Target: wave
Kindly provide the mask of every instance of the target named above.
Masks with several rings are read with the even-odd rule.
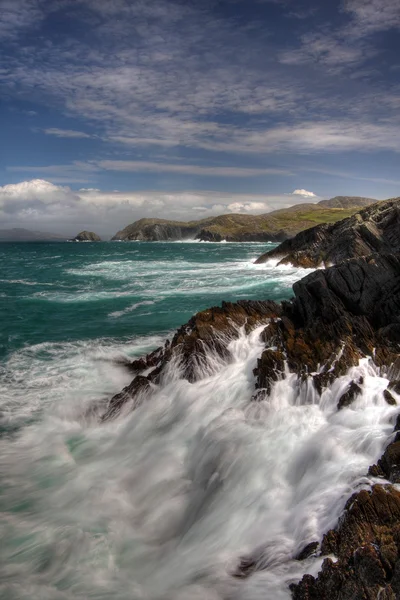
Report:
[[[134,311],[139,307],[144,306],[150,305],[154,305],[156,303],[153,301],[142,301],[134,304],[120,311],[116,311],[109,313],[108,317],[118,318],[124,315]]]
[[[61,378],[61,386],[68,385],[73,357],[74,393],[55,397],[41,420],[27,427],[17,440],[0,445],[0,467],[13,475],[2,492],[3,554],[6,559],[0,568],[19,598],[113,598],[117,600],[226,600],[290,599],[289,582],[299,579],[305,570],[316,574],[322,559],[292,560],[299,551],[310,541],[320,540],[323,533],[336,522],[346,500],[353,491],[370,485],[366,469],[380,456],[398,409],[388,406],[381,396],[388,383],[367,358],[318,397],[290,376],[276,383],[269,398],[259,402],[250,401],[254,386],[253,370],[263,347],[259,328],[248,335],[242,334],[230,344],[231,360],[219,360],[194,384],[178,378],[173,363],[161,384],[152,388],[151,397],[136,410],[102,426],[84,417],[88,388],[80,384],[88,378],[91,383],[90,397],[117,386],[109,383],[110,372],[95,371],[91,352],[102,354],[106,347],[89,351],[70,347],[71,354],[56,345],[38,347],[19,353],[21,380],[27,382],[25,370],[30,351],[36,358],[47,351],[65,356],[52,376]],[[350,407],[337,412],[337,401],[349,381],[363,377],[362,394]],[[255,553],[264,569],[243,581],[233,577],[241,558]],[[38,396],[44,391],[39,381]]]

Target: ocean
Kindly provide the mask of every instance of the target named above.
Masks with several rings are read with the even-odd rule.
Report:
[[[97,600],[289,600],[289,584],[308,572],[316,575],[322,559],[292,560],[307,543],[318,540],[336,522],[350,493],[368,484],[367,467],[378,459],[393,427],[391,420],[397,409],[386,405],[381,394],[387,384],[367,358],[337,381],[321,398],[298,384],[292,374],[277,384],[267,402],[250,402],[254,384],[253,370],[261,353],[260,328],[231,342],[232,361],[221,363],[218,372],[193,384],[170,375],[147,402],[131,414],[100,424],[97,409],[133,379],[122,363],[157,348],[196,312],[224,301],[243,299],[289,299],[292,295],[292,284],[308,271],[252,262],[272,244],[152,243],[40,243],[0,244],[0,597],[5,600],[71,600],[91,598]],[[337,399],[351,380],[363,375],[365,392],[348,410],[336,411]],[[244,581],[232,576],[242,556],[257,553],[264,568]]]

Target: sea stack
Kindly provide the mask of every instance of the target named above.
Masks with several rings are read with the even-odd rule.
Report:
[[[80,232],[74,239],[73,237],[73,241],[78,242],[97,242],[101,241],[101,239],[96,233],[84,230],[85,231]]]

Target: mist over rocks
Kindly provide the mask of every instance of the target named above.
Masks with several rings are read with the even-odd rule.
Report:
[[[379,202],[365,208],[352,216],[331,225],[323,224],[299,233],[291,239],[286,240],[276,248],[260,256],[255,262],[261,264],[271,259],[278,260],[280,264],[290,264],[301,267],[311,268],[336,264],[348,259],[369,255],[374,252],[400,252],[400,197],[385,201]]]

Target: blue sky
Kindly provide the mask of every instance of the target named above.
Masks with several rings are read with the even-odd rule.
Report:
[[[225,212],[261,213],[292,204],[341,194],[370,196],[381,199],[400,195],[400,0],[192,0],[0,0],[0,224],[72,232],[80,226],[110,233],[142,216],[194,219]]]

